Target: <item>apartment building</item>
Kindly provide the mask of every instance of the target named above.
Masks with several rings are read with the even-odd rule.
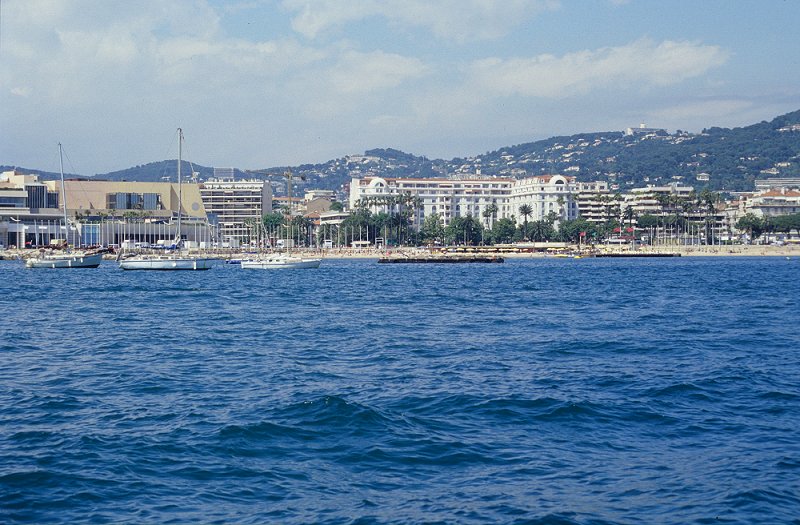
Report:
[[[741,214],[752,213],[762,217],[772,217],[780,215],[784,215],[800,213],[800,191],[783,187],[757,192],[745,198],[740,201],[740,210]]]
[[[231,241],[235,244],[249,241],[253,234],[253,221],[260,221],[262,216],[272,211],[272,191],[271,186],[268,182],[257,180],[213,179],[199,184],[199,189],[203,204],[212,221],[217,223],[222,241]]]

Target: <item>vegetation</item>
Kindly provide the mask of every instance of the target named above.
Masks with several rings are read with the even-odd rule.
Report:
[[[667,183],[681,177],[684,183],[715,191],[751,191],[756,178],[768,176],[800,177],[800,131],[792,127],[800,124],[800,110],[755,124],[733,129],[712,127],[695,134],[681,131],[626,135],[621,131],[587,133],[558,137],[506,147],[467,159],[433,160],[393,149],[372,149],[356,159],[345,157],[318,164],[306,164],[294,167],[276,167],[250,172],[236,171],[237,178],[260,178],[283,181],[283,173],[290,168],[297,176],[297,191],[307,187],[341,190],[354,174],[390,177],[440,177],[463,170],[474,171],[479,164],[483,174],[516,177],[556,173],[574,173],[581,180],[608,180],[623,189],[654,183]],[[95,176],[110,180],[149,181],[175,180],[176,164],[173,159]],[[195,170],[203,180],[213,175],[213,168],[186,164],[181,170],[189,176]],[[695,180],[700,173],[709,175],[708,182]],[[47,178],[56,178],[57,174],[42,174]],[[23,170],[30,173],[40,173],[35,170]]]

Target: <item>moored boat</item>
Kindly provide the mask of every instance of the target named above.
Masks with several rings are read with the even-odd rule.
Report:
[[[130,254],[126,256],[121,253],[118,259],[119,267],[124,270],[160,270],[164,271],[179,270],[207,270],[212,267],[215,259],[190,256],[182,253],[162,254]],[[178,137],[179,151],[177,164],[178,190],[177,232],[175,246],[179,250],[183,243],[181,232],[182,183],[181,172],[183,134],[182,129],[178,127]]]
[[[284,254],[271,254],[255,258],[242,260],[240,264],[242,269],[284,269],[319,268],[321,261],[319,258],[306,258],[291,256]]]
[[[209,270],[213,265],[215,259],[179,255],[142,255],[126,258],[121,258],[118,262],[120,268],[125,270]]]
[[[64,184],[63,161],[63,154],[61,142],[59,145],[59,166],[60,170],[61,190],[63,205],[63,212],[64,226],[66,234],[66,240],[64,244],[65,251],[59,252],[44,253],[41,255],[28,258],[25,263],[27,268],[97,268],[102,261],[102,256],[107,250],[102,249],[88,252],[69,250],[69,222],[67,214],[67,208],[66,193]]]
[[[103,252],[84,253],[82,252],[67,252],[65,253],[59,253],[45,254],[38,257],[34,257],[27,259],[25,264],[27,268],[97,268],[102,261]]]

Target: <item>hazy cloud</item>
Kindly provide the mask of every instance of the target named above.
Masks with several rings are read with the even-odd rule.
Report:
[[[422,76],[428,69],[420,60],[379,51],[364,53],[349,51],[342,56],[334,67],[327,73],[333,89],[345,93],[367,93],[377,90],[396,87],[405,80]]]
[[[185,128],[191,150],[204,154],[199,163],[253,167],[319,161],[377,146],[396,147],[431,156],[474,154],[488,148],[558,134],[599,129],[621,129],[645,120],[652,126],[690,128],[752,122],[796,108],[796,88],[786,64],[793,60],[796,47],[759,40],[780,50],[780,65],[762,69],[742,60],[751,48],[706,25],[701,29],[658,26],[659,39],[641,39],[634,23],[642,15],[637,5],[614,6],[607,0],[586,6],[543,0],[406,0],[239,0],[232,2],[200,0],[2,0],[3,29],[0,50],[0,125],[15,129],[0,140],[0,162],[43,168],[36,163],[46,145],[64,141],[90,174],[166,158],[155,133],[169,134],[178,126]],[[618,26],[589,36],[571,33],[576,22],[591,24],[596,16],[611,16]],[[694,16],[705,17],[703,9],[693,8]]]
[[[291,26],[301,34],[311,39],[332,28],[340,28],[349,23],[373,17],[385,18],[392,25],[424,28],[440,38],[459,42],[495,38],[505,35],[526,20],[535,16],[543,11],[557,9],[561,3],[556,0],[440,0],[433,2],[426,0],[357,0],[344,2],[337,0],[284,0],[283,5],[291,12],[295,13]]]
[[[566,54],[560,57],[549,55],[541,55],[530,58],[489,58],[476,61],[469,67],[469,73],[473,81],[491,93],[502,95],[518,95],[549,98],[560,98],[585,94],[597,88],[612,87],[622,89],[632,87],[672,85],[703,74],[712,68],[722,65],[728,59],[728,53],[719,47],[689,42],[665,41],[657,44],[645,38],[624,46],[588,50]]]

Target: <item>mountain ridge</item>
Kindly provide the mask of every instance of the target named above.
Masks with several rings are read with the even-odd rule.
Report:
[[[279,195],[285,190],[283,173],[289,168],[295,174],[295,189],[312,188],[343,190],[353,176],[409,177],[413,178],[432,177],[480,175],[519,178],[558,172],[574,176],[579,180],[608,180],[614,188],[623,191],[627,188],[649,184],[665,184],[677,181],[718,191],[750,191],[756,178],[771,177],[800,177],[800,109],[762,122],[735,128],[710,127],[697,134],[678,130],[673,134],[661,129],[629,128],[630,132],[620,131],[589,132],[554,137],[504,147],[471,157],[446,159],[431,159],[391,148],[372,148],[359,155],[348,155],[322,163],[274,167],[251,171],[235,169],[235,178],[271,180]],[[176,180],[176,160],[164,160],[85,178],[109,180],[148,181]],[[184,162],[181,170],[186,174],[197,172],[200,181],[213,177],[213,168]],[[46,179],[58,178],[58,174],[33,169],[17,168],[24,172],[38,174]],[[0,166],[4,170],[14,168]]]

